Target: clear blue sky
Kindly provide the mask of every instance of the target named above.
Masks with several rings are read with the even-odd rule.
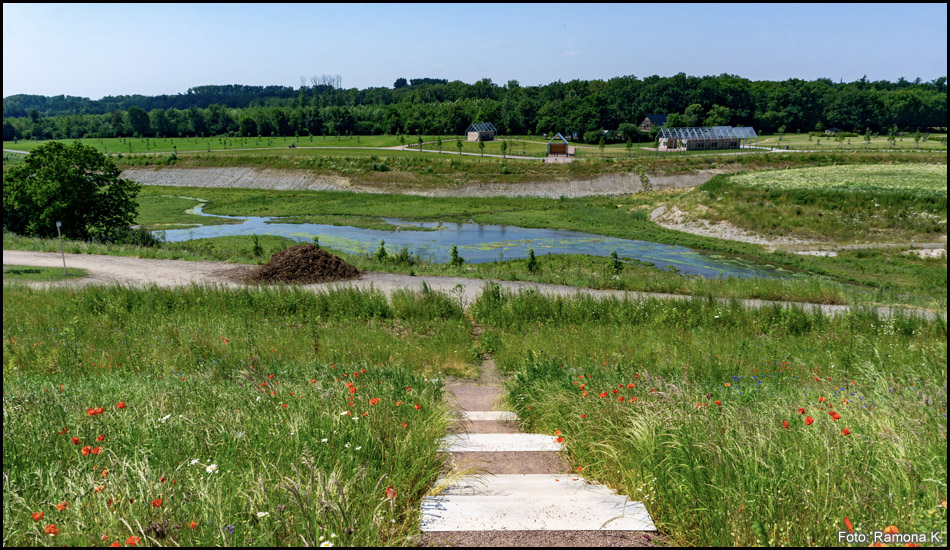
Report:
[[[605,79],[624,75],[649,76],[734,74],[754,80],[813,79],[822,77],[853,82],[865,75],[872,80],[922,79],[926,81],[947,75],[947,4],[876,4],[853,5],[719,5],[715,4],[605,5],[324,5],[57,5],[3,4],[3,97],[15,94],[69,95],[99,98],[106,95],[182,93],[192,86],[208,84],[300,85],[300,77],[324,74],[341,75],[343,87],[391,86],[397,78],[431,77],[472,82],[486,77],[501,85],[513,78],[525,86],[577,79]]]

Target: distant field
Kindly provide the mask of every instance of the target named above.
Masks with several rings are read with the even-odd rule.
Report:
[[[925,142],[922,137],[921,141],[915,144],[913,133],[896,138],[893,144],[889,143],[887,135],[873,135],[870,143],[865,142],[864,135],[838,139],[832,136],[817,137],[806,134],[783,134],[780,141],[778,134],[761,134],[755,142],[758,146],[788,148],[792,150],[846,150],[887,149],[912,150],[916,149],[927,150],[941,150],[946,151],[946,133],[938,134],[929,134]]]
[[[738,184],[787,190],[796,189],[874,193],[906,191],[921,195],[947,195],[947,165],[852,165],[850,166],[829,166],[788,170],[762,171],[743,174],[733,178]]]
[[[299,147],[394,147],[402,145],[398,136],[300,136],[298,137],[223,137],[199,138],[117,138],[37,141],[21,140],[15,143],[8,141],[3,142],[3,149],[30,151],[50,141],[60,141],[67,144],[77,141],[109,154],[167,153],[202,152],[239,149],[287,149],[292,143]],[[405,144],[415,143],[416,136],[405,136]],[[423,140],[435,140],[437,136],[423,136]]]

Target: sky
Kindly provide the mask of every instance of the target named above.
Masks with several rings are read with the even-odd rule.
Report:
[[[298,87],[315,75],[340,75],[343,88],[391,87],[397,78],[431,77],[472,83],[485,77],[500,85],[516,79],[522,86],[623,76],[733,74],[753,80],[769,80],[830,78],[834,81],[920,79],[930,81],[947,75],[947,4],[774,5],[684,4],[467,5],[359,4],[332,5],[116,4],[3,4],[3,94],[73,95],[96,99],[110,95],[152,95],[184,93],[189,87],[212,84],[280,85]]]

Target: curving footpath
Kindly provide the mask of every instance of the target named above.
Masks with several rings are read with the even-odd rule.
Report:
[[[68,267],[83,269],[89,273],[89,277],[55,283],[30,283],[36,286],[70,286],[90,284],[115,284],[135,286],[155,285],[164,287],[187,286],[195,284],[213,284],[233,287],[250,286],[241,282],[253,266],[217,262],[145,259],[131,257],[82,254],[65,254]],[[437,276],[415,276],[377,272],[364,272],[363,276],[356,280],[310,285],[304,285],[313,290],[349,287],[363,289],[375,289],[387,295],[398,289],[421,290],[424,284],[431,289],[457,297],[465,307],[471,305],[490,281],[510,291],[532,290],[551,296],[584,296],[638,300],[656,299],[689,300],[694,297],[669,294],[626,291],[598,290],[561,285]],[[61,254],[55,253],[3,250],[3,264],[48,267],[59,267],[63,266]],[[807,311],[820,311],[827,316],[851,312],[852,306],[744,299],[736,301],[744,306],[753,308],[784,307],[800,307]],[[868,308],[881,316],[916,315],[929,319],[937,318],[937,314],[931,311],[886,307]],[[729,304],[734,300],[720,299],[721,304]],[[939,313],[941,319],[946,319],[946,313]]]

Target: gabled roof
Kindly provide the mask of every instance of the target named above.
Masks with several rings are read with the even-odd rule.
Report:
[[[558,133],[547,143],[549,144],[558,139],[559,139],[564,143],[569,145],[568,141],[559,133]]]
[[[749,127],[740,127],[734,128],[730,126],[719,126],[715,127],[688,127],[662,128],[657,135],[658,138],[693,139],[721,139],[725,138],[744,139],[753,138],[757,137],[753,128]]]
[[[472,123],[465,132],[493,132],[497,133],[496,128],[489,122],[482,122],[480,123]]]
[[[664,114],[649,114],[644,118],[649,120],[654,126],[661,126],[665,124],[668,115]]]

